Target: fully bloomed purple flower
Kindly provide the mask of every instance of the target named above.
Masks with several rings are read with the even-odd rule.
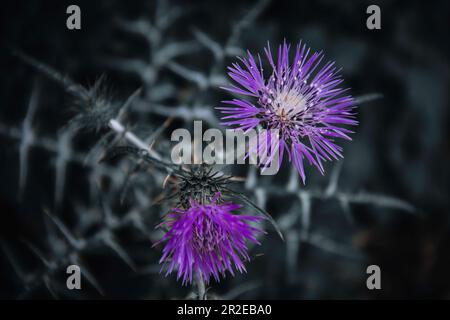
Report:
[[[223,123],[245,131],[259,126],[265,129],[277,129],[279,141],[278,145],[280,160],[280,166],[285,151],[297,169],[304,183],[306,179],[303,164],[304,157],[323,174],[324,170],[322,162],[342,157],[342,148],[333,142],[335,138],[352,139],[347,135],[352,132],[341,125],[356,125],[354,110],[354,99],[349,95],[344,95],[347,90],[339,87],[343,80],[339,77],[339,72],[332,61],[322,65],[323,53],[317,52],[310,54],[310,49],[300,43],[297,45],[292,63],[289,62],[290,45],[285,43],[278,48],[278,60],[274,60],[269,46],[264,50],[271,69],[270,76],[266,79],[264,74],[260,55],[257,63],[249,51],[247,58],[239,58],[243,65],[235,62],[229,69],[229,76],[239,85],[223,88],[237,94],[253,97],[252,101],[240,99],[225,101],[230,106],[218,108],[225,114]],[[267,161],[273,161],[270,156]]]
[[[225,276],[227,270],[234,276],[233,267],[242,273],[245,269],[243,262],[250,260],[245,242],[250,241],[259,245],[255,235],[263,231],[248,224],[250,222],[258,222],[262,218],[254,216],[236,215],[231,212],[238,209],[240,205],[229,203],[216,203],[220,194],[216,194],[210,204],[201,204],[195,201],[190,200],[190,207],[186,210],[175,208],[167,215],[166,219],[161,225],[166,226],[169,230],[158,243],[167,242],[164,248],[160,263],[169,264],[166,276],[178,268],[177,279],[182,279],[183,284],[192,283],[193,274],[200,272],[205,282],[209,283],[211,276],[219,282],[219,275]]]

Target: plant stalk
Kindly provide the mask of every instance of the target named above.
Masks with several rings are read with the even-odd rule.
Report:
[[[196,272],[196,278],[198,294],[198,300],[206,300],[206,292],[204,280],[202,276],[201,272]]]

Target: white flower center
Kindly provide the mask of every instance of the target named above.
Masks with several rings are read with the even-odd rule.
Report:
[[[283,91],[276,93],[273,101],[272,102],[273,109],[278,116],[283,117],[287,116],[291,117],[305,110],[306,108],[307,101],[304,96],[295,90],[291,89],[284,89]]]

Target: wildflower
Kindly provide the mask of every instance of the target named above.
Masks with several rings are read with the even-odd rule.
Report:
[[[297,169],[304,184],[306,180],[303,163],[304,158],[324,175],[323,161],[337,159],[342,156],[343,148],[334,143],[334,138],[352,139],[347,135],[352,132],[341,125],[357,125],[353,111],[355,107],[353,98],[349,95],[343,95],[348,90],[338,87],[342,82],[338,70],[334,66],[334,62],[329,62],[321,66],[323,55],[321,51],[310,54],[310,49],[300,43],[296,46],[294,61],[290,65],[289,58],[290,45],[285,43],[278,48],[278,58],[275,64],[269,45],[265,51],[271,70],[271,76],[265,80],[261,59],[258,54],[258,64],[249,51],[248,58],[239,58],[243,66],[235,62],[229,69],[229,75],[239,86],[233,85],[223,88],[233,93],[251,97],[253,101],[242,99],[235,99],[223,102],[230,106],[217,108],[225,114],[223,124],[233,126],[238,129],[246,130],[258,127],[278,130],[279,141],[276,147],[280,158],[278,162],[281,166],[284,150]],[[265,161],[272,161],[272,156]]]
[[[261,217],[232,214],[232,211],[239,209],[241,205],[230,203],[219,203],[220,192],[212,198],[210,203],[204,204],[191,199],[187,209],[175,208],[167,215],[165,220],[161,225],[167,227],[168,231],[158,243],[166,242],[160,262],[168,265],[166,276],[174,271],[175,267],[178,267],[177,280],[181,278],[183,284],[192,283],[193,274],[200,273],[205,282],[209,283],[211,276],[218,282],[220,275],[224,276],[227,270],[234,276],[233,268],[241,272],[246,271],[244,261],[250,260],[245,242],[250,241],[259,245],[256,235],[263,231],[250,225],[249,222],[259,222]]]

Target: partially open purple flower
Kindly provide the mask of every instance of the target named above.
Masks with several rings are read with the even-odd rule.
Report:
[[[193,274],[200,273],[205,282],[209,283],[211,276],[219,282],[219,275],[225,276],[226,269],[234,276],[233,266],[242,273],[245,269],[243,262],[251,259],[247,253],[246,240],[258,244],[256,236],[261,230],[251,226],[247,223],[260,221],[262,217],[240,215],[236,215],[231,212],[238,209],[240,205],[229,203],[217,203],[219,195],[217,192],[209,204],[201,204],[193,200],[190,201],[190,206],[186,210],[175,208],[167,215],[165,220],[161,225],[167,227],[168,231],[158,243],[167,242],[164,248],[160,263],[169,264],[166,275],[170,274],[177,266],[177,280],[182,278],[183,284],[192,283]]]
[[[248,58],[239,58],[243,66],[235,62],[229,69],[229,75],[239,86],[233,85],[224,89],[237,94],[253,97],[253,101],[235,99],[223,102],[231,106],[217,108],[228,116],[222,117],[224,125],[230,125],[243,130],[253,129],[259,125],[264,129],[279,129],[279,139],[280,165],[285,150],[298,171],[303,181],[306,179],[303,164],[304,157],[323,174],[324,170],[322,162],[342,157],[342,148],[333,142],[335,138],[351,139],[348,135],[351,131],[341,125],[356,125],[354,110],[354,99],[349,95],[343,95],[348,90],[337,87],[343,82],[333,62],[329,62],[321,66],[323,56],[322,52],[310,54],[310,49],[300,43],[296,47],[293,63],[289,62],[290,45],[285,43],[278,48],[278,60],[274,60],[269,46],[264,50],[271,69],[270,76],[266,79],[263,70],[261,58],[258,54],[258,64],[249,51]]]

